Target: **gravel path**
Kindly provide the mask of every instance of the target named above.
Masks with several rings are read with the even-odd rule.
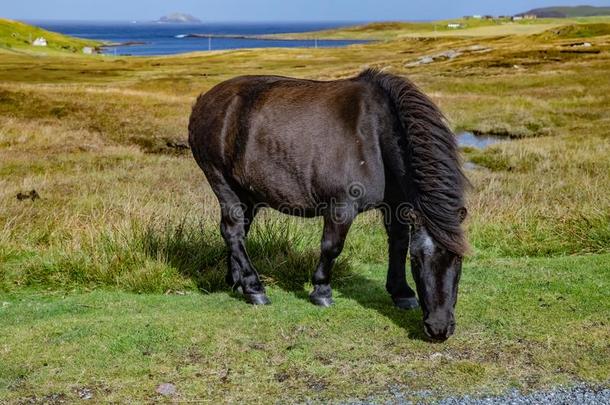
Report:
[[[585,385],[579,385],[568,387],[558,387],[553,389],[526,394],[514,389],[501,396],[480,397],[466,396],[445,398],[441,400],[434,400],[431,392],[425,391],[406,393],[396,388],[391,389],[394,399],[387,402],[387,404],[405,405],[424,404],[451,405],[532,405],[610,405],[610,386],[602,387],[593,387]],[[345,403],[351,405],[369,405],[381,403],[372,400]]]
[[[577,387],[563,388],[562,387],[547,391],[542,391],[529,394],[522,394],[516,390],[508,393],[502,396],[482,398],[474,398],[467,396],[459,398],[447,398],[437,403],[440,405],[494,405],[499,404],[522,405],[536,404],[551,405],[561,404],[596,405],[610,404],[610,388],[595,388],[584,386],[575,386]]]

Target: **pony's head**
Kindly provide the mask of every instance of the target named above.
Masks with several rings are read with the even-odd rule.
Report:
[[[455,332],[455,317],[454,313],[458,292],[458,288],[462,267],[462,252],[455,252],[445,247],[432,236],[419,213],[413,210],[411,224],[410,247],[411,270],[415,282],[420,303],[423,313],[424,332],[429,339],[436,341],[444,341]],[[461,223],[468,213],[465,208],[460,208],[456,214]]]
[[[470,185],[462,169],[457,141],[440,109],[414,84],[407,79],[384,72],[369,69],[363,72],[360,77],[375,83],[384,90],[394,105],[398,121],[398,155],[390,160],[398,163],[399,169],[395,175],[400,181],[404,200],[412,206],[411,212],[415,217],[411,225],[411,266],[424,316],[425,332],[433,340],[446,340],[455,330],[454,308],[457,298],[457,289],[461,271],[461,258],[469,248],[462,227],[462,222],[466,215],[464,190]]]

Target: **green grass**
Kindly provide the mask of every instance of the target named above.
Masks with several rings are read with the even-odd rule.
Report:
[[[307,303],[307,289],[274,286],[268,289],[274,305],[255,309],[229,293],[170,295],[137,295],[111,291],[57,293],[25,290],[1,296],[0,361],[5,365],[0,372],[0,396],[10,401],[27,396],[40,399],[58,394],[74,401],[79,389],[90,388],[98,401],[159,400],[154,388],[165,382],[177,385],[179,400],[202,399],[213,402],[261,402],[347,399],[388,398],[392,388],[403,390],[407,398],[417,399],[418,391],[431,391],[435,396],[470,393],[472,386],[484,387],[484,393],[496,393],[512,387],[528,391],[546,385],[581,380],[607,382],[610,355],[608,317],[610,310],[608,255],[571,258],[495,260],[470,262],[465,268],[458,314],[459,333],[445,345],[432,345],[422,340],[420,313],[393,309],[383,287],[384,265],[359,265],[349,269],[351,279],[336,290],[336,305],[331,309],[319,309]]]
[[[482,24],[462,31],[487,30],[484,36],[400,37],[401,25],[378,25],[379,30],[398,30],[388,41],[336,49],[286,49],[240,50],[150,58],[80,56],[51,51],[47,55],[0,50],[0,368],[0,398],[13,402],[35,396],[39,400],[75,399],[79,390],[90,389],[98,401],[155,401],[155,386],[166,381],[177,385],[180,399],[204,398],[213,401],[344,401],[354,398],[386,399],[396,387],[417,401],[420,390],[433,390],[433,398],[456,393],[479,395],[515,388],[527,390],[582,381],[606,385],[610,382],[608,299],[610,224],[610,82],[608,78],[610,36],[596,25],[608,22],[601,17],[573,21],[532,23],[537,32],[564,24],[541,35],[506,35],[507,25]],[[385,232],[375,212],[357,218],[335,272],[336,307],[324,311],[307,303],[308,282],[318,257],[321,221],[293,219],[266,210],[258,219],[247,245],[275,304],[267,308],[251,308],[224,287],[224,248],[218,230],[218,203],[190,155],[167,145],[186,140],[188,116],[194,97],[221,81],[240,74],[277,74],[325,80],[352,76],[367,65],[409,76],[441,106],[453,128],[506,135],[512,140],[484,150],[464,149],[464,157],[481,167],[467,172],[474,186],[469,195],[467,230],[474,252],[467,258],[460,296],[457,334],[446,343],[434,346],[421,340],[421,313],[394,311],[383,286],[387,257]],[[410,67],[415,59],[451,49],[463,52],[458,58]],[[42,199],[18,201],[16,195],[36,188]],[[592,46],[581,51],[574,33],[585,33]],[[475,45],[489,49],[484,52],[467,51]]]

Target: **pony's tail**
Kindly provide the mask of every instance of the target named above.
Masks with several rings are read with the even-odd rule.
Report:
[[[462,170],[456,138],[448,126],[442,112],[417,86],[407,79],[391,74],[372,69],[367,69],[359,75],[359,79],[375,84],[385,93],[396,111],[401,128],[394,145],[386,146],[387,152],[383,158],[391,160],[386,162],[399,180],[406,196],[422,216],[428,231],[439,243],[449,250],[461,255],[468,251],[468,245],[461,227],[460,211],[464,206],[464,190],[470,184]]]

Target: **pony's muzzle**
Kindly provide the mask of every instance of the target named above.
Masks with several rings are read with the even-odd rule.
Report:
[[[455,321],[443,322],[427,320],[424,323],[424,331],[427,337],[433,341],[440,342],[446,341],[453,334],[455,330]]]

